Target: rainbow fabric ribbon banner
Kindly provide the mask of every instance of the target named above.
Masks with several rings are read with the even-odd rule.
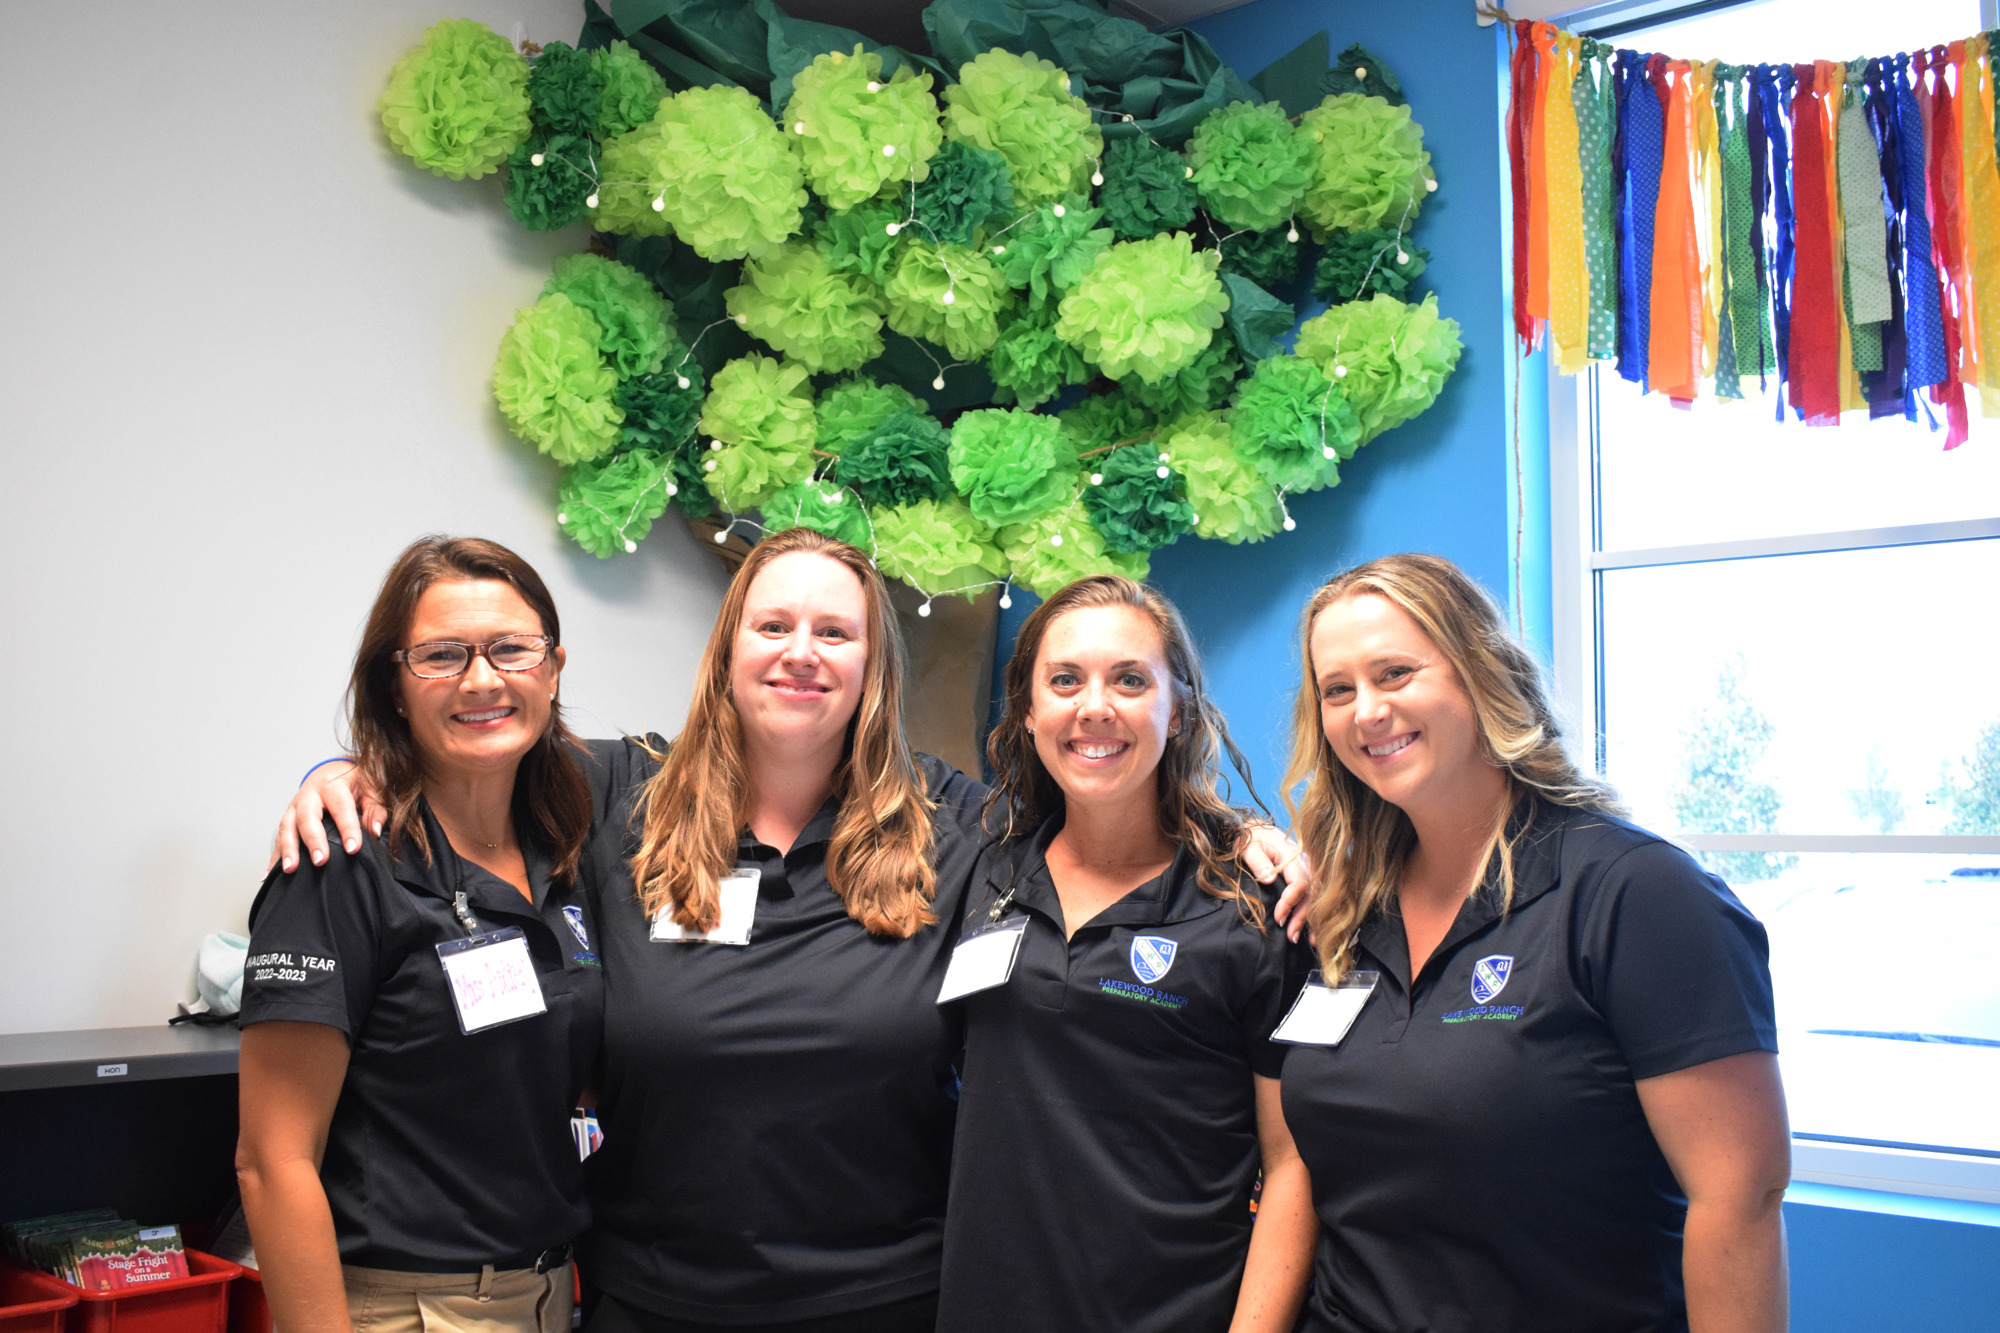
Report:
[[[1559,370],[1572,375],[1594,361],[1610,362],[1622,378],[1684,404],[1703,394],[1739,400],[1752,379],[1807,425],[1836,425],[1848,410],[1918,419],[1920,394],[1943,409],[1947,449],[1968,437],[1967,389],[1977,387],[1983,416],[2000,416],[2000,181],[1994,95],[2000,30],[1914,52],[1853,60],[1736,66],[1637,53],[1526,20],[1516,22],[1507,135],[1512,181],[1514,333],[1528,351],[1548,342]]]

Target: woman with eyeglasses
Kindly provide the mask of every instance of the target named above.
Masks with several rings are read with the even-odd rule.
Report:
[[[592,792],[556,700],[564,655],[555,608],[543,581],[517,555],[489,541],[432,537],[413,544],[393,565],[369,616],[349,683],[349,720],[358,766],[387,811],[381,831],[292,874],[272,872],[255,902],[241,1013],[239,1184],[274,1322],[289,1333],[358,1329],[568,1330],[574,1300],[568,1246],[589,1222],[570,1114],[598,1056],[604,1000],[578,875],[593,810]]]

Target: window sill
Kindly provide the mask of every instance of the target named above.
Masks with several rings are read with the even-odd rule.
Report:
[[[1995,1226],[2000,1226],[2000,1159],[1802,1139],[1793,1139],[1793,1183],[1787,1201],[1818,1206],[1855,1208]]]

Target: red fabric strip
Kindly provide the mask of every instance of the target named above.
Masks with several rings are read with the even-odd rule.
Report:
[[[1507,135],[1511,177],[1513,312],[1516,337],[1531,351],[1537,343],[1539,328],[1529,311],[1529,221],[1528,136],[1536,85],[1535,60],[1531,20],[1516,21],[1516,42],[1511,64],[1511,95],[1507,123]]]
[[[1837,425],[1840,411],[1838,291],[1835,287],[1827,205],[1822,112],[1815,91],[1815,68],[1810,63],[1795,66],[1797,82],[1793,106],[1794,142],[1793,164],[1796,244],[1790,339],[1790,402],[1809,425]]]

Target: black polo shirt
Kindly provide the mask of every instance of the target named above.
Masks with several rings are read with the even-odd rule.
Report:
[[[242,996],[242,1026],[276,1020],[323,1024],[348,1036],[349,1068],[332,1118],[321,1171],[344,1264],[422,1273],[528,1266],[542,1251],[572,1241],[589,1223],[583,1176],[568,1121],[596,1059],[602,1027],[603,986],[583,893],[550,885],[548,856],[525,848],[532,904],[518,889],[457,855],[425,805],[430,864],[407,838],[396,857],[373,835],[350,857],[329,822],[328,863],[269,875],[251,909],[252,934]],[[462,1031],[436,946],[467,937],[451,906],[461,888],[481,930],[522,929],[549,1012],[467,1035]]]
[[[1634,1082],[1744,1052],[1777,1050],[1765,931],[1723,884],[1670,844],[1621,820],[1529,799],[1516,816],[1515,893],[1504,917],[1491,885],[1470,898],[1412,986],[1401,918],[1376,914],[1360,928],[1358,968],[1381,974],[1375,991],[1338,1047],[1295,1047],[1284,1069],[1285,1116],[1310,1170],[1322,1229],[1305,1329],[1384,1333],[1629,1333],[1686,1329],[1680,1250],[1686,1203],[1646,1123]]]
[[[608,982],[605,1081],[599,1114],[606,1140],[589,1165],[596,1226],[584,1243],[585,1272],[626,1305],[678,1320],[724,1324],[798,1321],[866,1310],[930,1292],[937,1286],[955,1100],[958,1017],[935,1006],[976,854],[983,788],[936,759],[921,758],[935,813],[938,923],[903,941],[872,936],[853,920],[826,880],[825,859],[840,803],[829,799],[785,855],[745,834],[738,861],[762,872],[749,945],[653,942],[628,867],[640,836],[632,813],[648,763],[635,747],[626,754],[628,798],[593,845],[593,883]]]
[[[1028,921],[1010,980],[944,1007],[965,1010],[966,1050],[938,1326],[942,1333],[1019,1330],[1220,1333],[1231,1323],[1252,1226],[1251,1194],[1260,1164],[1252,1075],[1278,1076],[1286,1051],[1269,1040],[1311,960],[1274,926],[1261,932],[1243,919],[1237,903],[1205,893],[1184,849],[1163,875],[1138,887],[1065,939],[1062,910],[1044,858],[1060,817],[1032,837],[992,849],[982,861],[965,929],[978,929],[1009,884]]]

